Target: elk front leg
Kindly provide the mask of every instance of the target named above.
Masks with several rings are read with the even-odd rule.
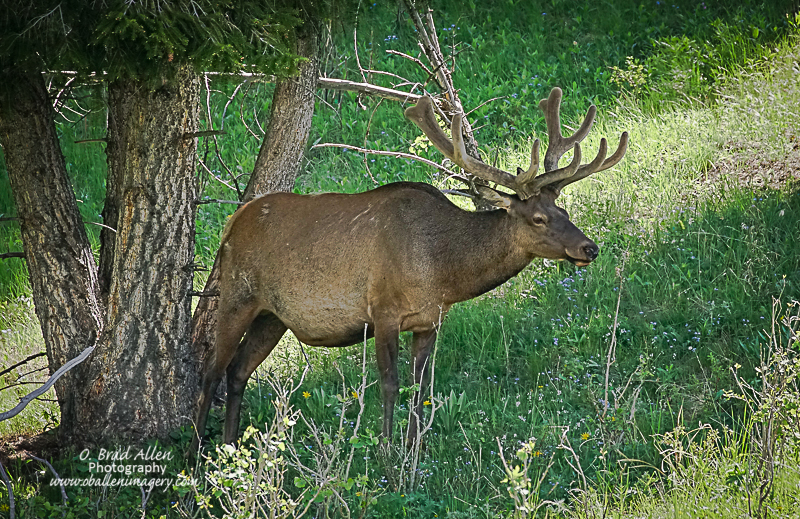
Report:
[[[399,326],[393,323],[389,324],[375,323],[375,344],[377,363],[382,387],[383,413],[382,436],[386,442],[391,443],[393,427],[393,413],[399,390],[397,366],[399,335]]]
[[[414,411],[411,416],[407,437],[409,444],[413,444],[421,428],[420,424],[422,421],[424,409],[423,403],[428,393],[428,386],[430,379],[430,354],[436,341],[437,331],[434,329],[426,332],[414,333],[412,341],[412,352],[414,360],[413,372],[414,376],[414,382],[419,388],[414,397]]]

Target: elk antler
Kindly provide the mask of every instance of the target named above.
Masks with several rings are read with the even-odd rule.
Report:
[[[596,107],[592,105],[579,129],[571,136],[566,138],[561,134],[560,113],[560,105],[562,97],[562,90],[556,86],[551,92],[548,98],[540,101],[539,105],[544,113],[548,132],[548,146],[545,156],[545,173],[532,181],[540,188],[547,184],[558,191],[567,185],[588,176],[593,173],[605,170],[617,164],[625,154],[628,142],[628,132],[623,132],[617,149],[611,157],[605,159],[607,152],[607,142],[605,138],[601,139],[600,146],[597,156],[591,163],[580,166],[574,174],[568,177],[551,180],[548,172],[557,167],[559,160],[568,149],[574,146],[577,152],[579,148],[579,144],[588,134],[593,124],[596,113]]]
[[[428,96],[421,97],[416,105],[406,109],[405,115],[421,129],[439,151],[468,173],[506,187],[514,191],[523,199],[536,195],[545,186],[550,185],[558,191],[564,186],[598,171],[611,167],[620,161],[626,151],[628,136],[627,132],[623,133],[617,150],[610,158],[605,159],[607,148],[606,140],[602,138],[597,158],[588,164],[580,165],[581,155],[580,141],[584,139],[591,128],[596,111],[595,107],[591,106],[585,120],[577,132],[569,138],[564,138],[560,131],[560,118],[559,113],[562,91],[556,87],[551,92],[549,98],[540,102],[540,107],[544,111],[548,129],[549,143],[544,162],[545,172],[538,176],[540,142],[538,138],[533,144],[531,155],[531,162],[528,170],[517,169],[517,175],[490,166],[468,155],[465,150],[462,132],[462,115],[457,113],[452,119],[451,132],[453,137],[451,141],[437,123],[433,109],[433,100]],[[559,159],[570,147],[574,147],[573,161],[567,166],[556,170]]]

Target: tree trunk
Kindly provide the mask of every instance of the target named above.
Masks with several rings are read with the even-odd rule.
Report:
[[[279,79],[274,90],[268,127],[248,184],[243,195],[244,201],[248,201],[258,195],[272,192],[292,190],[298,174],[310,131],[313,113],[318,71],[319,51],[318,28],[314,22],[308,20],[298,32],[297,54],[309,59],[300,66],[299,76]],[[213,349],[216,327],[217,296],[201,298],[194,313],[192,336],[193,350],[204,359]],[[219,290],[218,255],[203,292],[216,294]]]
[[[66,171],[54,124],[54,110],[41,73],[26,74],[5,70],[2,78],[5,95],[0,96],[0,136],[18,215],[36,313],[41,325],[51,374],[94,342],[102,329],[103,321],[98,289],[97,270],[82,219]],[[71,436],[76,426],[76,397],[83,386],[82,380],[88,361],[60,378],[55,387],[61,413],[60,433],[65,440]]]
[[[270,117],[267,130],[244,195],[245,203],[260,194],[283,191],[290,192],[294,187],[310,132],[318,77],[319,44],[316,30],[311,22],[307,22],[302,29],[298,29],[297,54],[309,59],[300,66],[300,73],[297,77],[285,78],[277,81],[271,105]]]
[[[99,441],[114,438],[163,438],[190,418],[198,381],[198,359],[189,342],[194,249],[197,145],[196,133],[199,125],[199,77],[187,67],[181,67],[157,86],[133,80],[118,80],[109,84],[109,128],[108,141],[109,185],[104,216],[117,218],[105,223],[117,230],[115,235],[107,234],[103,246],[101,270],[106,278],[107,299],[105,332],[88,373],[87,387],[78,417],[88,440]]]

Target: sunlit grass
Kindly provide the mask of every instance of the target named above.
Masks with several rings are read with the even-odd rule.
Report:
[[[480,505],[494,494],[502,473],[493,438],[502,438],[504,447],[513,450],[519,441],[536,436],[546,457],[558,450],[552,427],[568,427],[588,475],[601,481],[622,477],[617,461],[627,457],[657,466],[660,452],[651,435],[668,432],[679,424],[676,414],[680,408],[687,421],[707,420],[732,427],[741,426],[736,406],[719,395],[733,383],[729,368],[737,363],[752,371],[769,317],[770,296],[781,296],[789,300],[799,298],[797,237],[800,233],[800,199],[790,183],[779,191],[739,184],[736,162],[721,169],[711,183],[708,173],[733,156],[726,144],[732,139],[770,139],[768,145],[785,151],[791,135],[757,130],[751,135],[725,104],[668,110],[653,118],[631,106],[622,106],[610,120],[601,120],[586,148],[590,156],[601,134],[615,139],[623,130],[631,131],[633,144],[621,165],[565,190],[564,201],[574,220],[603,246],[601,256],[589,268],[577,269],[567,264],[537,261],[517,277],[482,298],[454,306],[443,326],[438,346],[436,391],[442,399],[464,393],[467,399],[457,412],[460,427],[445,434],[446,413],[428,441],[425,482],[418,496],[400,500],[412,507],[424,502],[440,511]],[[310,412],[319,390],[335,391],[336,381],[328,376],[334,363],[355,379],[354,351],[309,358],[316,368],[303,388],[313,396],[296,404]],[[564,497],[575,486],[574,474],[560,453],[545,482],[546,495]],[[784,125],[781,108],[794,106],[793,90],[766,87],[771,93],[775,128]],[[379,427],[380,391],[374,386],[369,393],[368,425]],[[503,161],[508,168],[524,162],[530,149],[519,143]],[[698,510],[681,496],[673,512],[690,516]],[[624,473],[633,481],[649,472],[640,467]],[[610,365],[607,355],[613,333],[618,347]],[[697,487],[690,503],[710,498]],[[250,415],[267,416],[256,399]],[[401,373],[408,371],[408,351],[401,354]],[[373,466],[364,469],[380,478],[380,470]],[[402,420],[407,408],[400,404],[397,419]],[[747,99],[740,99],[741,110],[748,110]],[[614,310],[621,290],[620,313]],[[293,355],[299,369],[306,363]]]
[[[44,351],[44,345],[41,329],[30,298],[21,297],[15,300],[0,301],[0,368],[9,367],[31,356]],[[57,425],[59,410],[55,398],[55,393],[52,388],[39,399],[35,400],[21,413],[13,419],[0,422],[0,437],[25,436],[43,431],[41,429]],[[38,357],[0,377],[0,410],[7,411],[14,407],[21,398],[40,385],[49,377],[46,357]]]

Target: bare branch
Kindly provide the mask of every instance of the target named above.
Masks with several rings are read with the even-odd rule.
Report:
[[[242,194],[239,188],[237,178],[223,160],[219,150],[219,146],[216,134],[212,128],[210,135],[212,138],[214,145],[215,154],[220,164],[227,172],[230,177],[233,181],[235,190],[237,193],[238,198],[242,199]],[[211,113],[211,103],[210,99],[211,91],[208,75],[205,75],[204,82],[206,90],[206,105],[208,121],[209,126],[213,124],[213,119]],[[217,178],[204,163],[200,160],[201,166],[210,173],[212,177]],[[226,183],[223,182],[226,186],[231,187]],[[243,123],[244,121],[242,113],[241,114]]]
[[[384,99],[380,99],[374,108],[370,116],[366,130],[364,138],[364,147],[366,147],[368,143],[368,139],[373,118],[378,109],[380,105]],[[366,170],[374,184],[377,185],[379,184],[374,177],[369,167],[369,164],[367,160],[367,153],[364,153],[364,165]]]
[[[78,140],[72,141],[75,143],[73,144],[78,144],[96,142],[107,142],[107,138],[96,138],[92,139],[88,139]]]
[[[8,252],[10,253],[6,253],[0,254],[0,259],[17,258],[23,258],[24,260],[24,253],[22,252]]]
[[[245,204],[245,202],[228,200],[214,199],[203,199],[201,200],[197,199],[194,201],[195,205],[200,205],[216,203],[221,204],[231,204],[240,206]]]
[[[44,351],[36,354],[31,355],[19,362],[1,371],[0,372],[0,377],[12,371],[18,367],[27,363],[35,359],[47,355]]]
[[[115,233],[118,232],[113,228],[109,226],[98,222],[84,221],[85,224],[95,225],[109,230]]]
[[[457,190],[451,189],[444,189],[440,191],[443,192],[441,193],[447,194],[466,197],[474,200],[477,196]]]
[[[238,190],[220,178],[211,171],[208,167],[203,160],[198,157],[198,161],[201,166],[213,178],[228,188],[233,191],[238,191]]]
[[[414,84],[410,80],[396,74],[384,71],[377,70],[371,69],[365,69],[363,70],[369,74],[383,75],[396,78],[402,81],[402,84]]]
[[[44,385],[28,394],[20,400],[19,404],[9,411],[0,413],[0,422],[4,421],[13,417],[20,413],[30,402],[50,389],[60,377],[81,363],[94,351],[96,342],[93,340],[92,345],[83,350],[78,356],[72,359],[59,368],[48,380]]]
[[[495,97],[483,102],[471,110],[465,113],[465,117],[469,115],[478,109],[487,104],[494,101],[507,98],[507,96],[498,96],[500,97]],[[479,128],[473,128],[473,131],[475,131]]]
[[[59,483],[62,499],[63,506],[66,506],[68,502],[68,498],[65,489],[64,485],[59,475],[51,464],[47,461],[34,455],[29,453],[28,456],[33,459],[47,466],[53,474],[55,478]]]
[[[414,102],[419,101],[420,95],[393,89],[378,86],[368,83],[358,83],[340,79],[330,78],[319,78],[318,85],[323,88],[350,91],[368,94],[403,103],[408,102]]]
[[[421,67],[425,71],[427,75],[432,77],[435,74],[420,60],[407,54],[394,50],[386,50],[387,53],[400,56],[409,60],[415,63]]]
[[[217,297],[220,295],[219,291],[205,292],[204,292],[191,291],[187,294],[193,297]]]
[[[452,171],[438,163],[423,158],[416,155],[400,152],[373,150],[366,149],[345,144],[327,143],[312,145],[312,149],[329,147],[349,149],[363,153],[367,153],[379,155],[390,156],[415,160],[434,167],[449,174],[453,173]]]
[[[229,106],[240,89],[244,84],[249,83],[250,79],[246,79],[237,85],[233,92],[224,106],[220,120],[220,125],[223,129],[226,113]]]
[[[15,501],[13,492],[13,488],[6,472],[2,463],[0,461],[0,476],[4,482],[7,488],[9,499],[9,519],[15,519]]]
[[[203,130],[205,131],[200,131],[188,133],[184,134],[183,137],[188,139],[191,138],[212,136],[223,135],[227,134],[227,132],[223,130]]]

